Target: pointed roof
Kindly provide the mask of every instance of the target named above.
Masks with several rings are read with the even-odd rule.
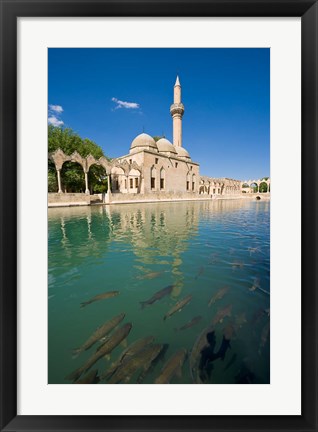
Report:
[[[180,86],[181,88],[180,80],[179,82],[179,77],[177,74],[176,83],[175,81],[175,86]]]

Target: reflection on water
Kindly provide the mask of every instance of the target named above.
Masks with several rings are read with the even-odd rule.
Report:
[[[127,337],[119,342],[109,355],[100,357],[87,371],[96,383],[99,376],[107,376],[107,371],[125,349],[137,341],[134,348],[123,359],[118,375],[101,382],[146,383],[160,382],[183,383],[269,383],[269,289],[269,225],[270,203],[239,200],[220,201],[161,203],[91,207],[55,208],[49,210],[49,263],[48,286],[49,336],[49,383],[72,383],[64,377],[85,364],[102,343],[98,341],[76,358],[72,358],[72,349],[82,346],[98,327],[122,313],[126,314],[124,320],[108,335],[112,337],[121,326],[132,322],[132,328]],[[95,300],[85,308],[80,308],[80,304],[108,291],[120,291],[119,295]],[[149,336],[147,345],[137,342]],[[140,303],[155,299],[143,308]]]

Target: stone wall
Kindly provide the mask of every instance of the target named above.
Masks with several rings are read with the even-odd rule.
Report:
[[[163,201],[167,201],[188,200],[192,200],[200,198],[198,194],[190,192],[165,192],[159,191],[161,192],[151,192],[143,194],[137,194],[129,193],[125,194],[117,193],[112,193],[110,200],[110,204],[116,203],[127,202],[140,202]]]
[[[90,195],[81,193],[48,193],[48,207],[63,206],[89,205],[90,205]]]

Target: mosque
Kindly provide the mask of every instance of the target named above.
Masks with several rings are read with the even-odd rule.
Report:
[[[228,179],[214,179],[206,177],[201,179],[199,171],[199,163],[192,160],[188,151],[183,147],[182,136],[182,119],[185,109],[181,97],[181,85],[178,75],[174,87],[174,99],[170,108],[173,124],[173,144],[167,138],[161,138],[156,142],[153,137],[145,133],[140,134],[133,140],[130,146],[129,154],[116,159],[115,165],[111,171],[111,193],[159,194],[160,196],[169,195],[188,198],[194,198],[199,194],[221,195],[227,193],[241,193],[241,182]],[[132,167],[127,176],[125,167]]]
[[[61,148],[48,156],[54,162],[57,173],[58,187],[58,193],[49,194],[49,203],[56,203],[69,202],[71,194],[62,193],[61,172],[63,164],[67,161],[76,162],[82,166],[85,177],[85,193],[81,200],[87,204],[91,202],[88,180],[88,173],[91,165],[99,165],[103,167],[108,180],[109,189],[102,202],[109,203],[121,202],[185,199],[205,198],[201,195],[207,195],[213,198],[224,196],[242,195],[243,181],[226,178],[216,178],[200,176],[199,163],[192,160],[188,151],[183,147],[182,132],[182,118],[185,110],[181,96],[181,85],[178,75],[174,87],[174,98],[170,109],[173,125],[173,143],[163,137],[156,141],[150,135],[143,133],[134,138],[130,145],[129,154],[108,161],[104,156],[97,160],[91,154],[84,158],[76,152],[71,155],[65,155]],[[246,188],[243,192],[249,192]],[[76,200],[80,199],[77,194]]]

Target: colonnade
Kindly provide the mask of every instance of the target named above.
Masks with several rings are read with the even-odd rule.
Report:
[[[220,195],[233,195],[237,194],[237,195],[241,194],[241,181],[232,179],[224,178],[212,178],[204,176],[201,176],[200,180],[199,189],[199,194]]]
[[[85,193],[89,194],[88,174],[91,166],[93,165],[102,166],[105,171],[105,177],[107,177],[108,191],[110,191],[111,183],[111,177],[113,176],[115,182],[119,173],[125,176],[127,183],[131,172],[134,178],[138,177],[142,178],[143,173],[141,167],[136,162],[128,163],[127,161],[119,162],[116,160],[110,161],[104,157],[96,159],[91,155],[89,155],[84,158],[76,151],[70,155],[66,155],[61,149],[58,149],[52,153],[49,153],[48,158],[54,163],[57,174],[58,189],[58,193],[63,193],[62,187],[61,174],[62,167],[65,162],[74,162],[79,164],[83,169],[85,180]],[[140,185],[141,181],[139,181],[139,189]]]
[[[251,180],[243,181],[241,184],[242,193],[263,193],[261,192],[260,191],[260,185],[262,184],[266,184],[266,189],[267,189],[265,193],[271,192],[270,191],[270,185],[271,183],[270,178],[265,179]],[[255,187],[258,190],[254,191]]]

